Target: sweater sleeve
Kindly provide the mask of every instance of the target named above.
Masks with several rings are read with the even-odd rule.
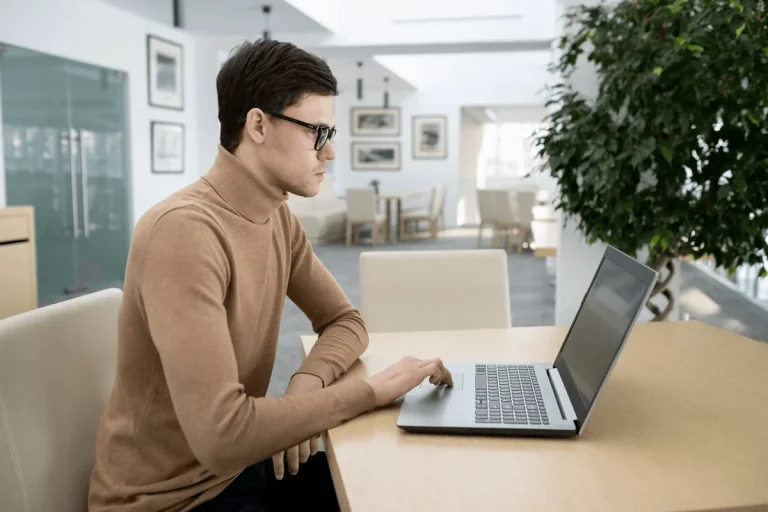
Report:
[[[315,375],[321,379],[324,386],[328,386],[350,367],[364,352],[368,345],[368,335],[360,312],[350,302],[337,282],[314,253],[300,222],[291,211],[292,254],[291,269],[287,295],[304,313],[309,319],[314,330],[319,336],[317,341],[297,372]]]
[[[216,474],[231,474],[375,407],[375,398],[370,384],[360,379],[353,379],[309,394],[271,398],[248,396],[239,380],[235,355],[229,331],[224,303],[228,288],[229,268],[226,237],[216,223],[206,214],[189,205],[166,213],[152,226],[142,265],[139,286],[150,334],[158,352],[176,415],[191,450],[204,467]]]

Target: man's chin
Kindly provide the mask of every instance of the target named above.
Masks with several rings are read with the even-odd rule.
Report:
[[[305,187],[297,188],[293,190],[289,190],[290,193],[300,197],[311,198],[315,196],[319,193],[319,184],[317,185],[306,185]]]

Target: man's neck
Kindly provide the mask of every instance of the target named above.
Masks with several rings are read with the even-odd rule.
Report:
[[[250,171],[266,184],[271,187],[280,188],[271,175],[260,165],[254,149],[246,144],[242,143],[231,153]]]

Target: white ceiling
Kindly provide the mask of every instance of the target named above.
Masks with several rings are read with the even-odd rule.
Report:
[[[540,123],[548,114],[548,110],[543,107],[520,106],[506,105],[494,105],[490,106],[463,107],[462,112],[468,115],[477,122],[482,123]]]
[[[253,39],[260,36],[265,27],[265,20],[261,7],[267,3],[273,8],[269,18],[269,28],[274,33],[299,32],[329,32],[323,26],[282,0],[182,0],[182,17],[184,29],[194,34],[210,36],[234,34],[243,35],[253,35]],[[173,0],[102,0],[145,18],[171,25],[173,24]]]
[[[384,78],[389,77],[389,90],[415,90],[412,85],[371,59],[364,59],[364,64],[361,69],[357,67],[358,60],[354,58],[336,57],[326,57],[325,59],[338,81],[340,92],[356,91],[356,83],[359,76],[363,77],[363,99],[374,104],[382,100],[382,95],[384,88]]]

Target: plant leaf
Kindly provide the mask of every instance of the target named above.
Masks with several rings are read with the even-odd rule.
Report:
[[[768,47],[763,47],[763,52],[766,57],[768,57]]]
[[[687,47],[688,50],[694,52],[698,52],[700,53],[704,51],[704,47],[700,45],[696,44],[689,44]]]
[[[746,28],[746,23],[744,23],[738,27],[736,31],[736,38],[738,39]]]
[[[665,146],[661,146],[660,149],[662,155],[669,164],[670,162],[671,164],[673,155],[672,156],[672,151],[669,147]]]
[[[663,68],[659,66],[656,66],[653,71],[656,76],[660,76],[662,74],[663,70]]]
[[[680,48],[685,44],[686,40],[687,39],[683,36],[681,35],[677,37],[675,41],[678,48]]]
[[[766,269],[765,267],[761,269],[758,275],[759,278],[764,278],[768,276],[768,269]]]
[[[651,249],[654,249],[658,244],[661,238],[661,236],[657,234],[651,238],[649,245]]]
[[[756,126],[759,126],[760,124],[759,120],[752,115],[752,114],[748,112],[744,115]]]
[[[664,238],[663,237],[660,241],[662,251],[666,251],[667,250],[669,246],[667,240]]]

